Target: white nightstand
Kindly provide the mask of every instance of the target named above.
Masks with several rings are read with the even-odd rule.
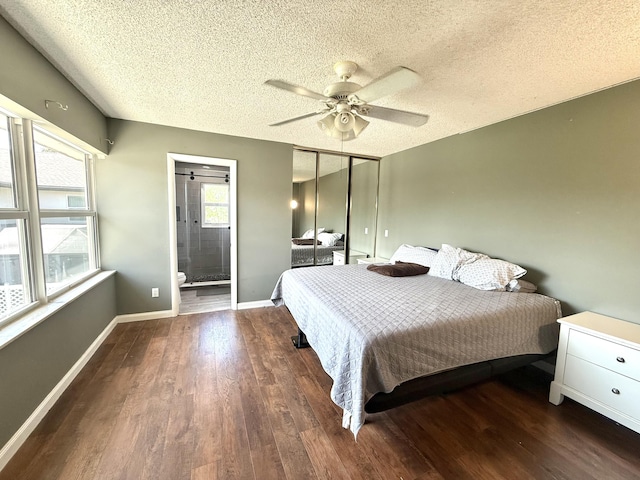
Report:
[[[341,251],[333,251],[333,265],[345,265],[345,250]],[[349,264],[355,264],[358,259],[366,258],[367,254],[362,252],[351,250],[349,257]]]
[[[589,312],[585,312],[558,319],[561,326],[555,377],[550,389],[549,401],[558,406],[566,396],[640,433],[640,343],[640,325]]]
[[[369,257],[365,258],[358,258],[357,261],[358,264],[380,264],[389,263],[389,259],[380,257]]]

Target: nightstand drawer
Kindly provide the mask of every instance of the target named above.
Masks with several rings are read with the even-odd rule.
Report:
[[[570,331],[567,353],[621,374],[628,376],[636,380],[640,380],[640,351],[635,349],[624,346],[609,340],[600,338],[575,330]]]
[[[640,383],[625,376],[617,374],[611,371],[572,355],[567,355],[564,374],[564,384],[586,395],[591,398],[625,414],[640,420]]]
[[[345,251],[343,250],[341,251],[333,251],[333,265],[346,265]],[[354,250],[350,250],[349,260],[349,264],[356,264],[358,259],[362,258],[366,258],[367,255],[365,253],[356,251]]]

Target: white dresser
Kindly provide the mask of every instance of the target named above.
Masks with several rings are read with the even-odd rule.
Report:
[[[561,326],[555,377],[550,389],[549,401],[558,406],[566,396],[640,433],[640,325],[589,312],[584,312],[559,319]]]
[[[341,251],[333,251],[333,265],[345,265],[346,261],[345,260],[345,251],[343,250]],[[357,263],[357,260],[361,258],[366,258],[368,254],[352,250],[351,249],[349,257],[349,264],[353,264]]]

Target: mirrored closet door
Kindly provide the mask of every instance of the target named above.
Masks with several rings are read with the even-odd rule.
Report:
[[[356,157],[346,154],[297,148],[294,151],[292,201],[292,241],[291,268],[309,266],[355,263],[358,258],[375,255],[375,235],[377,211],[378,159]]]
[[[352,157],[349,220],[349,259],[357,258],[362,256],[369,257],[375,257],[376,239],[378,186],[379,170],[379,161],[361,158]]]

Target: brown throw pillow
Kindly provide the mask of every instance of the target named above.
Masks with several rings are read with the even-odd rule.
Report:
[[[315,240],[313,238],[309,239],[296,238],[292,238],[292,243],[296,245],[313,245]],[[318,242],[318,245],[320,245],[320,242]]]
[[[397,277],[421,275],[429,272],[429,268],[419,264],[398,261],[394,264],[385,264],[381,265],[371,264],[367,266],[367,269],[380,274],[388,276]]]

